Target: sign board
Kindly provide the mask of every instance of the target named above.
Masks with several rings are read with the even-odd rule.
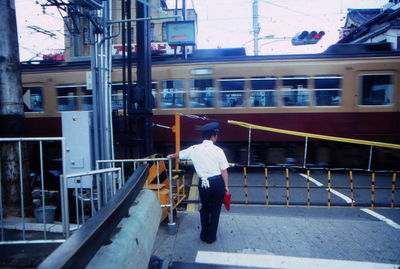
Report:
[[[196,37],[195,30],[195,22],[193,21],[171,21],[173,22],[168,22],[166,23],[167,31],[167,41],[169,45],[195,45],[195,35]]]
[[[151,50],[155,50],[159,52],[160,55],[174,55],[175,53],[175,46],[171,46],[166,42],[152,42],[151,45]],[[122,55],[123,51],[127,52],[129,48],[127,47],[129,46],[123,46],[120,44],[113,44],[112,47],[112,54],[115,55]],[[134,54],[137,50],[137,44],[132,44],[131,46],[131,50]],[[187,54],[191,54],[192,52],[192,47],[188,45],[185,49]],[[177,47],[176,54],[182,54],[182,49]]]

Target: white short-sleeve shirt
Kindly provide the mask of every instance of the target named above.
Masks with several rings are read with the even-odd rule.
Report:
[[[199,177],[210,177],[222,174],[221,173],[221,170],[226,170],[229,166],[226,157],[222,149],[215,145],[213,143],[211,140],[204,140],[201,144],[195,145],[188,148],[179,152],[179,158],[184,159],[188,159],[192,160],[195,169]]]

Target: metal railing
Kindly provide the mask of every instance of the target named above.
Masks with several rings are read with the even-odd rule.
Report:
[[[62,189],[65,197],[68,197],[68,189],[72,189],[73,191],[75,210],[76,222],[77,226],[73,229],[79,229],[85,222],[88,218],[92,217],[121,189],[123,185],[122,183],[121,168],[107,168],[105,169],[99,169],[86,172],[76,173],[63,176],[63,180],[61,180],[64,185]],[[64,216],[66,220],[65,225],[66,225],[65,230],[67,233],[67,238],[69,237],[70,227],[69,215]],[[89,182],[96,182],[96,184],[92,184],[88,187],[83,184],[84,180],[82,179],[89,177]],[[63,205],[65,208],[64,212],[70,212],[69,202],[67,198],[66,201]],[[68,188],[67,182],[73,181],[74,188]],[[110,192],[104,191],[110,188]]]
[[[171,159],[165,158],[153,158],[149,158],[139,159],[129,159],[107,160],[96,160],[96,167],[98,167],[102,164],[111,164],[120,167],[122,170],[122,185],[125,181],[125,176],[127,172],[128,166],[134,166],[128,168],[135,170],[139,164],[148,163],[154,163],[149,169],[151,175],[152,167],[153,167],[155,174],[155,181],[154,183],[148,179],[144,184],[144,188],[154,189],[160,202],[160,206],[163,210],[164,208],[168,209],[168,215],[169,225],[174,225],[173,213],[174,205],[173,197],[172,172],[172,163]],[[165,161],[169,162],[168,163],[167,176],[168,181],[167,186],[162,182],[164,182],[160,177],[163,171],[161,171]],[[169,191],[168,196],[168,202],[163,203],[162,195],[162,191],[165,186]]]
[[[14,239],[9,239],[6,235],[6,230],[10,229],[15,230],[20,230],[22,234],[16,241],[27,240],[26,233],[29,225],[29,230],[37,230],[43,232],[43,237],[41,239],[52,242],[55,241],[49,239],[47,233],[50,231],[66,234],[66,214],[65,209],[61,206],[62,214],[62,227],[65,227],[61,231],[60,226],[49,223],[57,208],[64,203],[66,197],[60,192],[61,197],[58,205],[50,206],[47,197],[53,193],[45,189],[46,182],[45,177],[45,170],[44,165],[45,161],[44,143],[60,143],[62,159],[64,159],[64,154],[65,142],[63,137],[53,137],[51,138],[0,138],[0,146],[4,151],[6,145],[16,150],[18,156],[14,161],[14,166],[18,168],[17,178],[10,179],[18,182],[16,189],[18,193],[14,193],[19,195],[19,209],[20,215],[16,218],[7,218],[4,214],[6,207],[4,204],[5,194],[4,186],[9,179],[1,177],[4,171],[1,171],[3,164],[1,165],[0,170],[0,224],[1,228],[0,239],[0,243],[14,241]],[[31,191],[28,189],[34,187],[35,179],[40,181],[34,192],[38,198],[34,201],[38,206],[32,211],[37,214],[35,223],[32,223],[32,219],[27,215],[28,209],[25,194]],[[29,152],[28,146],[33,147],[38,147],[38,151],[37,156],[31,156],[31,158],[38,158],[39,169],[36,170],[38,174],[32,173],[29,167],[24,167],[24,158]],[[65,170],[64,161],[60,167],[62,175]],[[61,180],[58,184],[62,185]],[[2,162],[7,158],[4,158]]]
[[[379,207],[396,208],[400,207],[400,188],[397,182],[397,178],[400,171],[372,171],[365,169],[323,168],[307,168],[296,166],[257,166],[244,166],[236,169],[243,169],[242,180],[232,180],[229,186],[233,194],[232,199],[232,204],[249,204],[295,206],[324,206],[331,207],[335,206],[344,207]],[[199,202],[197,201],[187,201],[188,202]]]

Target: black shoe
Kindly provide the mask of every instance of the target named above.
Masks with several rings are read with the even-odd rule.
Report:
[[[215,242],[216,240],[217,239],[213,240],[207,240],[206,242],[207,244],[211,244]]]

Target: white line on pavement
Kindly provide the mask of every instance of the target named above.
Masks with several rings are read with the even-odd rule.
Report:
[[[359,209],[366,213],[371,215],[393,227],[396,229],[400,229],[400,225],[396,223],[390,219],[387,218],[382,215],[375,212],[369,209]],[[347,203],[351,203],[352,202],[351,198],[350,198],[343,194],[331,188],[331,190],[330,188],[332,194],[336,195],[347,202]],[[311,177],[312,176],[309,177],[305,174],[300,173],[298,174],[306,178],[309,178],[309,180],[318,186],[323,186],[323,184],[317,180]]]
[[[352,199],[341,193],[331,188],[330,190],[332,194],[334,194],[346,201],[346,203],[351,203],[352,201]],[[328,190],[327,188],[326,190]]]
[[[330,190],[332,194],[333,194],[339,197],[345,201],[347,202],[345,203],[350,203],[352,202],[351,198],[350,198],[343,194],[337,191],[332,188]],[[310,177],[305,174],[300,173],[298,174],[306,178],[307,178],[312,182],[318,186],[323,186],[323,184],[317,180],[313,178],[310,175]],[[327,188],[326,190],[328,190]]]
[[[377,218],[382,221],[386,222],[389,225],[395,228],[396,229],[400,229],[400,225],[391,220],[380,214],[369,209],[360,209],[366,213],[371,215]]]
[[[250,266],[256,268],[278,268],[285,269],[289,268],[304,269],[334,269],[338,268],[355,269],[396,269],[400,265],[380,263],[340,260],[324,259],[319,259],[298,257],[282,256],[262,254],[236,253],[205,251],[197,251],[196,263],[207,263],[224,265],[245,266]]]
[[[309,178],[309,180],[318,186],[323,186],[323,184],[317,180],[311,177],[311,176],[309,177],[305,174],[299,173],[300,175],[306,178]]]

